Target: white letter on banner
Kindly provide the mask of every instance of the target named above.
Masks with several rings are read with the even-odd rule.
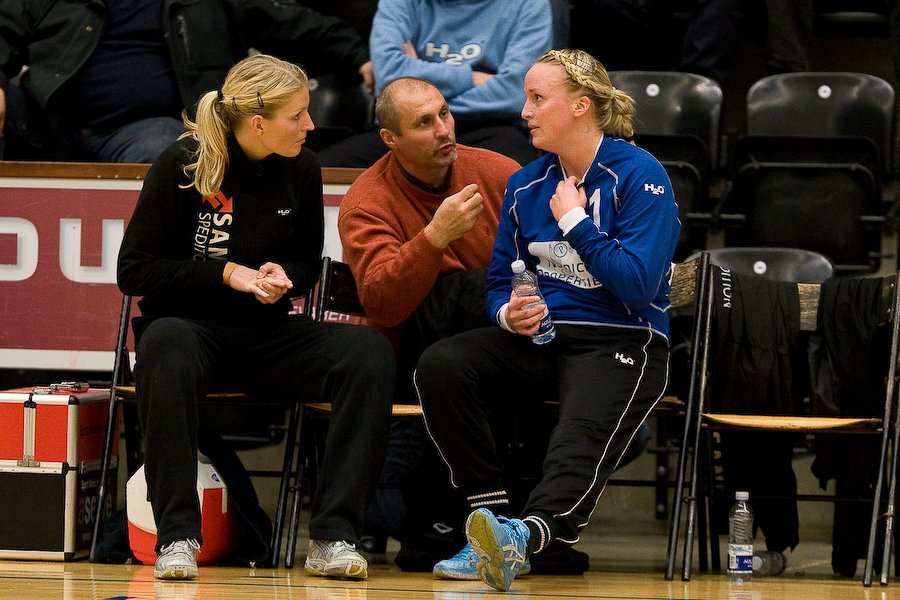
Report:
[[[101,265],[97,267],[86,267],[81,265],[81,234],[82,230],[81,219],[60,219],[60,267],[64,276],[71,281],[81,283],[116,283],[117,255],[124,236],[124,221],[120,219],[103,219],[102,224],[101,253]]]
[[[9,234],[16,235],[17,241],[16,262],[12,264],[0,264],[0,281],[22,281],[28,279],[35,273],[38,261],[38,235],[37,230],[33,223],[23,218],[9,217],[0,217],[0,235]]]

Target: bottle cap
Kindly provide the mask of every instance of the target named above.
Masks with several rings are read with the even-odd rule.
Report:
[[[525,270],[526,266],[523,260],[516,260],[511,263],[511,268],[514,273],[520,273]]]
[[[735,495],[735,499],[741,501],[745,501],[749,500],[749,492],[745,491],[736,491]]]

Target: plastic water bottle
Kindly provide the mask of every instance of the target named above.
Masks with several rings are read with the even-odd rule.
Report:
[[[753,570],[753,512],[749,503],[749,493],[745,491],[736,491],[735,496],[735,502],[729,512],[728,564],[727,569],[729,581],[737,583],[750,582]]]
[[[755,551],[752,560],[752,569],[754,575],[767,576],[776,576],[781,574],[785,571],[787,563],[785,555],[781,552],[766,550]]]
[[[534,303],[525,305],[524,309],[537,305],[544,305],[544,312],[537,333],[531,336],[532,342],[539,345],[547,344],[554,339],[556,334],[555,328],[538,285],[537,276],[526,268],[524,261],[517,260],[510,264],[513,272],[512,283],[512,290],[518,297],[537,296],[541,299]]]

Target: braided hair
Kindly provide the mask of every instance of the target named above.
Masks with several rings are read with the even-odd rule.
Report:
[[[614,87],[604,66],[586,51],[575,49],[550,50],[535,62],[561,65],[566,72],[570,91],[587,96],[591,101],[592,110],[597,126],[604,134],[629,139],[633,137],[634,100],[625,92]]]

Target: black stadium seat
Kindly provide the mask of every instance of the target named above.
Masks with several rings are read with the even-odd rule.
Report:
[[[692,252],[705,247],[706,221],[710,175],[717,167],[721,109],[723,96],[721,88],[711,79],[690,73],[645,71],[611,71],[610,75],[613,85],[627,92],[635,101],[635,143],[655,156],[666,169],[671,179],[683,226],[674,260],[680,260]]]
[[[756,82],[748,91],[746,134],[738,140],[731,168],[731,186],[714,215],[725,228],[725,246],[780,246],[800,248],[823,253],[834,263],[837,273],[878,271],[883,257],[881,249],[886,209],[881,193],[882,179],[890,172],[894,106],[894,91],[888,83],[871,75],[845,72],[823,73],[804,72],[773,75]]]

